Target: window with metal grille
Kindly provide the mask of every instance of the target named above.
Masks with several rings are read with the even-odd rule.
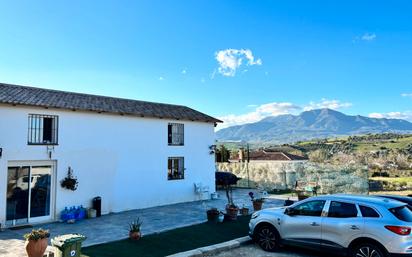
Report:
[[[169,123],[168,126],[168,143],[169,145],[178,146],[183,146],[184,144],[184,124],[174,123]]]
[[[168,180],[173,180],[184,179],[184,169],[185,171],[184,164],[184,157],[169,157],[168,160]]]
[[[58,145],[58,116],[50,115],[29,114],[28,121],[28,145]]]

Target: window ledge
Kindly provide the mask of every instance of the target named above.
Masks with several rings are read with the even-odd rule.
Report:
[[[28,143],[28,145],[33,146],[57,146],[60,144],[56,143]]]
[[[168,178],[168,181],[173,181],[180,180],[184,180],[184,178]]]

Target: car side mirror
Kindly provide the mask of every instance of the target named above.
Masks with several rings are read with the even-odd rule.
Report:
[[[295,212],[293,208],[286,208],[285,210],[285,214],[291,216],[292,216],[296,213]]]

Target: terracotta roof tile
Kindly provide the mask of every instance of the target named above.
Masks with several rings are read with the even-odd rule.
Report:
[[[6,84],[0,83],[0,103],[32,106],[76,110],[125,114],[143,117],[149,117],[208,122],[214,123],[222,121],[185,106],[150,102],[136,100],[86,94],[46,89]]]

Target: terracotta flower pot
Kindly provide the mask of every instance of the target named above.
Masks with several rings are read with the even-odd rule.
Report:
[[[306,199],[309,197],[307,195],[299,194],[298,195],[298,201],[301,201]]]
[[[211,210],[207,210],[207,218],[209,222],[218,222],[218,218],[220,213],[219,212],[217,209],[209,209]]]
[[[48,245],[48,239],[46,238],[42,239],[36,240],[26,240],[25,247],[27,253],[29,257],[43,257]]]
[[[237,215],[239,211],[239,208],[230,206],[226,206],[226,212],[229,217],[230,220],[237,220]]]
[[[242,216],[247,216],[249,213],[249,209],[247,208],[241,208],[239,211]]]
[[[263,201],[253,201],[253,205],[254,211],[258,211],[262,209]]]
[[[141,232],[129,232],[129,238],[133,240],[139,240],[141,237]]]

